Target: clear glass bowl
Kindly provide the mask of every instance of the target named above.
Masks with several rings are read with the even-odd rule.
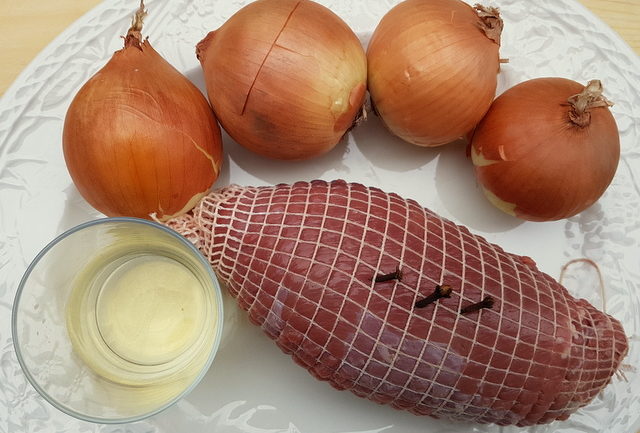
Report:
[[[83,420],[102,423],[121,423],[137,421],[166,409],[194,388],[210,367],[219,345],[223,322],[222,297],[218,281],[209,264],[194,246],[177,233],[157,223],[133,218],[106,218],[85,223],[58,236],[35,257],[20,282],[12,310],[12,335],[17,358],[28,380],[45,399],[61,411]]]

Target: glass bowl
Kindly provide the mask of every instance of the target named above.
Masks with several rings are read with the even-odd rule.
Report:
[[[135,218],[105,218],[80,225],[60,235],[45,247],[30,264],[19,284],[12,311],[12,337],[18,360],[28,380],[47,401],[60,410],[82,420],[103,423],[121,423],[137,421],[166,409],[194,388],[210,367],[219,345],[223,323],[222,298],[219,283],[209,264],[194,246],[177,233],[157,223]]]

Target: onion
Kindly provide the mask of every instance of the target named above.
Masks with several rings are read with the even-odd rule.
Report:
[[[125,38],[124,48],[116,52],[105,66],[87,81],[77,93],[67,111],[63,133],[63,147],[66,164],[73,181],[81,194],[93,207],[108,216],[125,216],[149,218],[153,213],[158,220],[165,220],[190,210],[201,197],[205,195],[219,174],[222,153],[220,129],[206,98],[190,81],[163,59],[141,35],[144,7],[142,3]]]
[[[619,135],[614,117],[608,108],[611,104],[602,94],[602,85],[598,80],[591,81],[585,86],[565,78],[539,78],[520,83],[498,97],[474,132],[471,141],[471,153],[477,177],[490,201],[503,211],[524,219],[535,221],[557,220],[575,215],[593,204],[604,192],[612,180],[618,164],[620,153]]]
[[[497,9],[480,6],[473,8],[459,0],[406,0],[393,8],[383,17],[375,30],[367,50],[369,92],[376,111],[391,132],[406,141],[421,146],[437,146],[456,140],[472,130],[488,109],[495,95],[500,60],[498,55],[502,25]]]
[[[337,144],[361,111],[366,91],[366,56],[359,40],[347,24],[327,8],[309,0],[259,0],[242,8],[218,29],[208,34],[197,46],[197,55],[204,71],[209,99],[222,126],[238,143],[261,155],[279,159],[307,159],[327,152]]]

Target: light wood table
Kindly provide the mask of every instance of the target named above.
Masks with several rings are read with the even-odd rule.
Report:
[[[0,91],[1,96],[18,75],[39,52],[60,33],[82,15],[100,3],[100,0],[57,0],[53,1],[31,0],[0,0]],[[621,35],[626,42],[640,55],[640,0],[579,0],[586,6]],[[134,6],[138,2],[131,0]]]

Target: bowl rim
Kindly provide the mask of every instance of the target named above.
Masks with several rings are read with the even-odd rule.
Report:
[[[79,420],[103,424],[123,424],[143,420],[159,413],[170,407],[190,393],[201,381],[208,371],[219,349],[224,323],[222,291],[218,279],[209,262],[193,244],[174,230],[157,222],[133,217],[104,217],[82,223],[71,228],[58,235],[43,247],[31,261],[20,280],[13,303],[11,317],[11,336],[14,349],[19,364],[28,381],[45,400],[58,410]],[[17,331],[18,310],[24,287],[34,269],[44,256],[60,242],[73,234],[94,226],[109,223],[129,223],[146,225],[155,229],[159,229],[170,235],[186,246],[203,265],[210,277],[213,284],[213,291],[217,306],[216,331],[214,337],[214,343],[211,349],[207,360],[198,374],[189,385],[175,397],[164,404],[147,412],[138,415],[120,418],[108,418],[83,414],[61,403],[47,393],[39,384],[26,365],[20,347]]]

